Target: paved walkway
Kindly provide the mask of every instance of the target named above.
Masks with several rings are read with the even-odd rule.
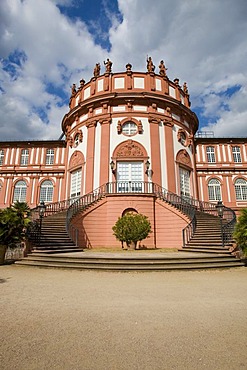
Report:
[[[1,370],[44,370],[48,369],[63,370],[177,370],[246,370],[247,336],[247,268],[210,271],[162,272],[140,273],[101,272],[28,268],[11,265],[0,267],[0,366]]]

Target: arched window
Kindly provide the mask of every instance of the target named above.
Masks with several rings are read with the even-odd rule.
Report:
[[[13,202],[19,201],[20,202],[25,202],[26,200],[26,196],[27,186],[25,182],[26,181],[20,180],[15,184],[14,191]]]
[[[52,181],[48,180],[46,180],[42,182],[40,189],[40,203],[41,201],[48,202],[52,202],[53,198],[53,185]]]
[[[217,179],[210,179],[208,183],[208,190],[209,200],[212,201],[217,201],[221,200],[221,188],[220,181]]]
[[[235,182],[235,188],[236,200],[247,200],[247,181],[244,179],[237,179]]]

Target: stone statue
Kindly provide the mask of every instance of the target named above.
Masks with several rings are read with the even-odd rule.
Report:
[[[154,65],[151,57],[147,57],[147,69],[149,73],[152,72],[154,72],[155,68],[155,67]]]
[[[109,59],[108,57],[106,62],[105,60],[104,63],[106,70],[105,72],[107,73],[111,73],[112,63]]]
[[[131,72],[132,65],[129,63],[127,64],[126,65],[126,72],[129,73]]]
[[[160,68],[159,74],[162,76],[166,77],[166,72],[167,68],[166,68],[163,60],[160,61],[159,70]]]
[[[78,90],[80,90],[84,87],[85,83],[85,81],[86,80],[82,79],[80,81],[80,86]]]
[[[186,95],[188,95],[188,89],[187,84],[185,81],[183,85],[183,90]]]
[[[96,63],[94,70],[94,72],[93,73],[95,78],[99,77],[100,73],[100,63]]]
[[[72,96],[76,95],[77,91],[76,90],[76,84],[73,84],[71,88],[71,96]]]

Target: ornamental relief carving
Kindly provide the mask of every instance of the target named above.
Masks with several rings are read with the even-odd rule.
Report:
[[[125,142],[121,145],[119,147],[117,150],[116,155],[117,158],[130,157],[144,157],[145,155],[145,154],[141,146],[137,143],[132,140],[127,140],[129,141]]]
[[[180,150],[177,155],[177,162],[178,162],[185,165],[189,167],[193,167],[192,166],[191,160],[189,155],[185,149],[181,150]]]
[[[83,165],[85,161],[84,158],[83,154],[81,152],[77,151],[75,151],[71,157],[70,160],[69,164],[69,168],[73,168],[78,167]]]

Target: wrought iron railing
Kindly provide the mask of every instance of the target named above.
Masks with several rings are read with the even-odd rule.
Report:
[[[119,194],[117,195],[136,194],[150,194],[170,204],[183,213],[188,216],[191,221],[183,230],[183,238],[184,246],[193,237],[196,227],[196,211],[199,211],[211,214],[211,215],[218,216],[216,204],[208,202],[200,201],[189,196],[179,195],[169,191],[159,185],[152,182],[136,181],[118,181],[116,182],[109,182],[92,191],[85,195],[76,198],[72,198],[58,202],[45,204],[47,205],[43,216],[48,216],[59,212],[67,210],[66,223],[67,232],[73,241],[77,244],[78,240],[78,228],[71,224],[71,218],[79,212],[83,212],[90,206],[107,195]],[[233,229],[236,222],[236,216],[234,211],[225,207],[224,209],[222,221],[222,242],[225,246],[232,238]],[[39,210],[38,206],[31,211],[31,217],[34,222],[34,229],[38,230]]]
[[[232,242],[234,229],[235,228],[236,220],[236,216],[235,212],[231,209],[226,207],[224,207],[223,212],[222,235],[222,242],[223,246],[224,246]]]
[[[77,198],[69,198],[69,199],[51,203],[46,203],[44,212],[43,216],[45,217],[59,212],[66,211],[69,207]],[[31,218],[33,221],[38,219],[40,218],[40,214],[39,205],[31,210]]]

